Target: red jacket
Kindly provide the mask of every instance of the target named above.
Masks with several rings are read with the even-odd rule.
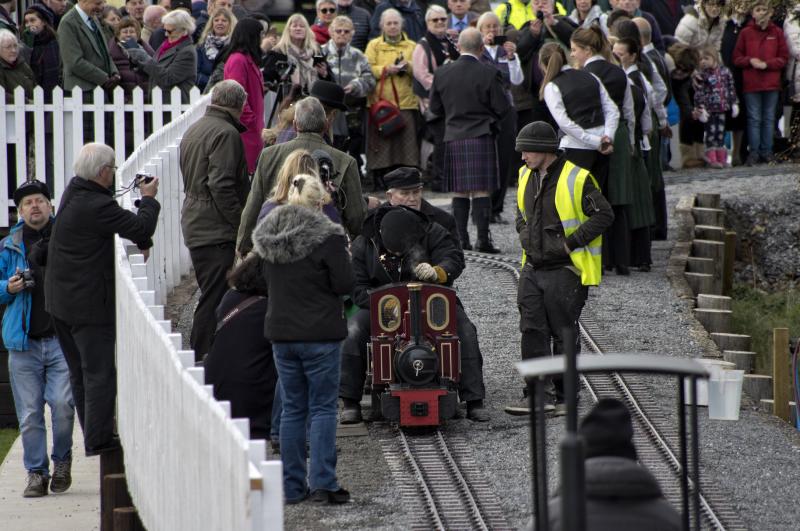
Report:
[[[251,57],[240,52],[234,52],[228,58],[224,66],[224,80],[231,79],[237,81],[247,91],[247,99],[239,121],[248,129],[240,135],[244,144],[249,173],[255,172],[257,160],[264,146],[261,134],[264,127],[264,106],[263,77],[257,65]]]
[[[312,33],[313,32],[316,40],[319,45],[323,45],[327,43],[330,39],[329,28],[321,23],[316,23],[311,26]]]
[[[743,92],[748,93],[781,90],[781,74],[788,61],[788,50],[783,31],[771,21],[763,31],[752,19],[740,33],[733,54],[733,61],[736,66],[743,69]],[[759,58],[768,64],[765,70],[754,69],[750,63],[751,58]]]

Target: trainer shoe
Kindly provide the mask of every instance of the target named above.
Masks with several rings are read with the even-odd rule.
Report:
[[[29,498],[42,497],[48,494],[48,487],[49,479],[39,472],[32,472],[28,474],[28,483],[23,493],[23,497]]]
[[[343,488],[340,488],[336,491],[331,491],[323,489],[318,489],[313,492],[310,497],[310,501],[317,503],[340,504],[348,503],[351,499],[349,491]]]
[[[54,493],[62,493],[69,489],[71,485],[71,466],[72,460],[68,458],[67,460],[54,462],[54,470],[51,478],[50,487],[50,491]]]

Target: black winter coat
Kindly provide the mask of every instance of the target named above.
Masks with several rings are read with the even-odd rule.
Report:
[[[154,198],[142,197],[137,214],[124,209],[114,200],[112,191],[95,182],[74,176],[65,190],[58,209],[58,218],[53,227],[48,249],[48,270],[45,280],[46,309],[52,316],[70,324],[112,324],[115,318],[114,234],[132,241],[141,249],[149,249],[152,245],[151,238],[156,228],[160,205]]]
[[[342,340],[348,335],[341,296],[351,293],[354,285],[353,269],[347,251],[347,242],[343,227],[332,222],[321,212],[294,205],[276,207],[253,231],[253,244],[255,252],[265,260],[265,275],[268,287],[269,301],[264,327],[264,336],[274,342],[330,342]]]
[[[649,470],[628,458],[603,456],[586,459],[585,467],[587,531],[645,530],[650,531],[676,531],[682,528],[680,515],[664,497],[658,483]],[[559,494],[549,503],[550,531],[562,531],[563,525],[561,510],[561,499]]]
[[[399,272],[399,278],[390,274],[381,262],[380,257],[387,252],[384,248],[380,238],[379,230],[382,217],[392,207],[382,206],[368,213],[361,235],[352,243],[352,255],[356,281],[353,297],[354,303],[362,308],[369,308],[369,290],[395,282],[417,280],[413,270],[418,263],[426,262],[434,266],[440,266],[447,274],[445,285],[451,286],[464,269],[464,257],[457,240],[453,239],[446,229],[437,223],[431,222],[424,213],[411,209],[407,209],[418,215],[426,224],[425,234],[417,247],[403,257]]]

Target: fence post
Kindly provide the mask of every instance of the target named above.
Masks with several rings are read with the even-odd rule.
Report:
[[[16,138],[15,154],[16,156],[16,185],[18,186],[26,181],[28,176],[27,166],[28,166],[26,129],[25,110],[25,102],[26,102],[24,90],[20,85],[13,91],[14,103]]]
[[[58,205],[65,186],[65,182],[70,176],[72,169],[65,167],[65,153],[67,150],[64,134],[66,130],[67,122],[65,121],[64,96],[64,92],[60,87],[56,87],[52,93],[53,125],[53,150],[52,148],[54,177],[53,188],[53,205]]]
[[[105,92],[100,86],[97,86],[92,93],[92,110],[93,114],[94,142],[107,144],[107,140],[105,137]]]
[[[83,91],[76,85],[72,91],[72,96],[70,102],[72,109],[72,125],[73,133],[71,142],[65,142],[66,157],[65,161],[68,171],[72,172],[72,167],[76,156],[84,143],[84,112]]]
[[[34,172],[33,177],[43,182],[47,182],[46,162],[49,155],[45,139],[45,132],[46,110],[44,96],[44,92],[41,87],[35,86],[33,96],[33,114],[34,136],[33,150],[34,156]]]
[[[774,402],[773,411],[774,415],[790,423],[790,410],[789,406],[791,382],[790,381],[789,358],[789,339],[788,328],[775,328],[773,331],[773,396]]]
[[[8,200],[9,195],[7,187],[7,177],[0,180],[0,208],[0,221],[3,227],[8,227],[9,223]],[[8,168],[7,151],[7,127],[0,127],[0,168]],[[9,116],[6,104],[5,90],[0,86],[0,117],[5,125],[9,123]]]

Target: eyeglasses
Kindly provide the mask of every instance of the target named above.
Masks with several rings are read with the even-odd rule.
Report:
[[[430,21],[435,23],[446,22],[448,18],[444,17],[438,17],[436,18],[431,18]]]
[[[336,8],[320,8],[319,11],[322,14],[332,14],[336,13]]]
[[[352,33],[353,30],[349,29],[336,29],[335,28],[334,33],[339,34],[348,34]]]
[[[112,169],[112,173],[113,172],[115,173],[118,167],[114,165],[106,165],[106,167]]]
[[[178,30],[174,29],[170,29],[164,28],[164,31],[166,35],[169,35]]]

